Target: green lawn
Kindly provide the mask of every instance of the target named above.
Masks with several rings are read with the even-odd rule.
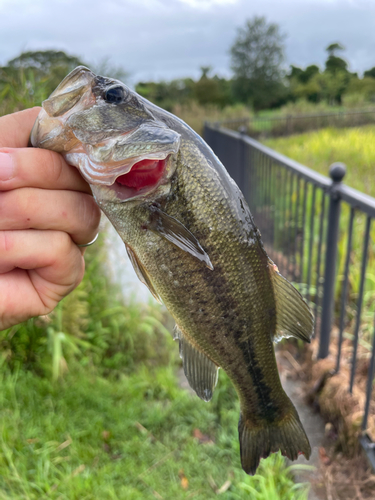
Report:
[[[334,162],[344,162],[347,166],[347,172],[344,182],[351,187],[375,197],[375,126],[370,125],[358,128],[338,129],[330,128],[288,137],[263,140],[264,144],[297,161],[323,174],[328,176],[329,166]]]
[[[54,384],[29,372],[20,371],[16,374],[3,373],[1,377],[0,414],[0,499],[57,499],[61,500],[116,499],[212,499],[224,484],[222,499],[307,500],[307,485],[295,485],[282,457],[277,454],[262,462],[258,475],[251,478],[240,469],[237,430],[239,408],[232,389],[225,379],[213,402],[205,403],[177,386],[175,368],[161,368],[150,370],[142,367],[135,374],[103,378],[94,372],[90,373],[78,366],[75,373],[68,374],[64,380]]]

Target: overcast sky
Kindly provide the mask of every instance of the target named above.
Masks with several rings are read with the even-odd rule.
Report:
[[[122,66],[130,75],[130,83],[149,79],[158,80],[188,76],[197,77],[200,73],[200,66],[210,65],[217,74],[227,76],[231,75],[229,49],[236,35],[236,28],[243,25],[246,19],[256,15],[266,16],[268,21],[278,23],[282,32],[286,34],[286,64],[305,66],[313,63],[323,66],[326,55],[325,48],[332,42],[341,42],[347,49],[342,55],[349,63],[351,70],[361,72],[375,66],[375,0],[102,0],[0,0],[0,65],[26,50],[60,49],[80,57],[89,64],[97,64],[105,59],[113,66]]]

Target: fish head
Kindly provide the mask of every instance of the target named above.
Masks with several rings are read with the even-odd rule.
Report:
[[[47,100],[42,103],[42,109],[33,127],[30,139],[33,146],[52,150],[61,153],[69,164],[76,166],[92,188],[93,193],[99,204],[106,201],[120,203],[132,200],[142,201],[150,196],[154,198],[170,189],[171,179],[176,169],[177,155],[180,145],[180,134],[166,125],[162,120],[154,115],[144,99],[118,80],[96,75],[87,68],[80,66],[73,70],[60,84]]]

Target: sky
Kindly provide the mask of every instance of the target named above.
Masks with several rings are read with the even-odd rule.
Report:
[[[323,67],[327,54],[324,49],[331,43],[339,42],[347,49],[340,55],[348,61],[351,71],[362,72],[375,66],[375,0],[26,0],[0,0],[0,66],[26,50],[58,49],[79,57],[90,65],[98,66],[105,62],[112,67],[121,67],[129,74],[128,83],[151,80],[157,80],[200,76],[200,66],[211,66],[214,73],[227,77],[231,76],[229,49],[235,39],[238,27],[244,26],[246,20],[255,16],[265,16],[267,21],[277,23],[285,36],[285,66],[292,64],[303,67],[313,63]]]

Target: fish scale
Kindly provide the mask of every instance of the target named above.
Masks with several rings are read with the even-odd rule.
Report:
[[[63,153],[68,162],[78,167],[91,186],[95,199],[123,240],[137,274],[157,299],[163,301],[176,322],[175,337],[178,341],[185,373],[191,386],[203,400],[210,401],[216,384],[218,367],[222,368],[232,381],[240,399],[239,437],[242,466],[247,473],[254,474],[261,459],[278,450],[293,460],[301,453],[310,456],[310,445],[294,407],[282,388],[276,364],[273,341],[283,336],[294,336],[309,342],[312,333],[313,319],[308,307],[296,289],[282,277],[266,253],[249,209],[243,196],[218,159],[200,137],[179,119],[145,100],[116,80],[97,76],[86,68],[80,67],[67,76],[43,107],[30,138],[34,146],[50,148]],[[137,170],[137,183],[128,182],[131,170],[145,161],[160,168],[161,175],[143,175],[142,167]],[[117,100],[113,104],[113,88]],[[112,98],[107,98],[107,92],[112,92]]]

